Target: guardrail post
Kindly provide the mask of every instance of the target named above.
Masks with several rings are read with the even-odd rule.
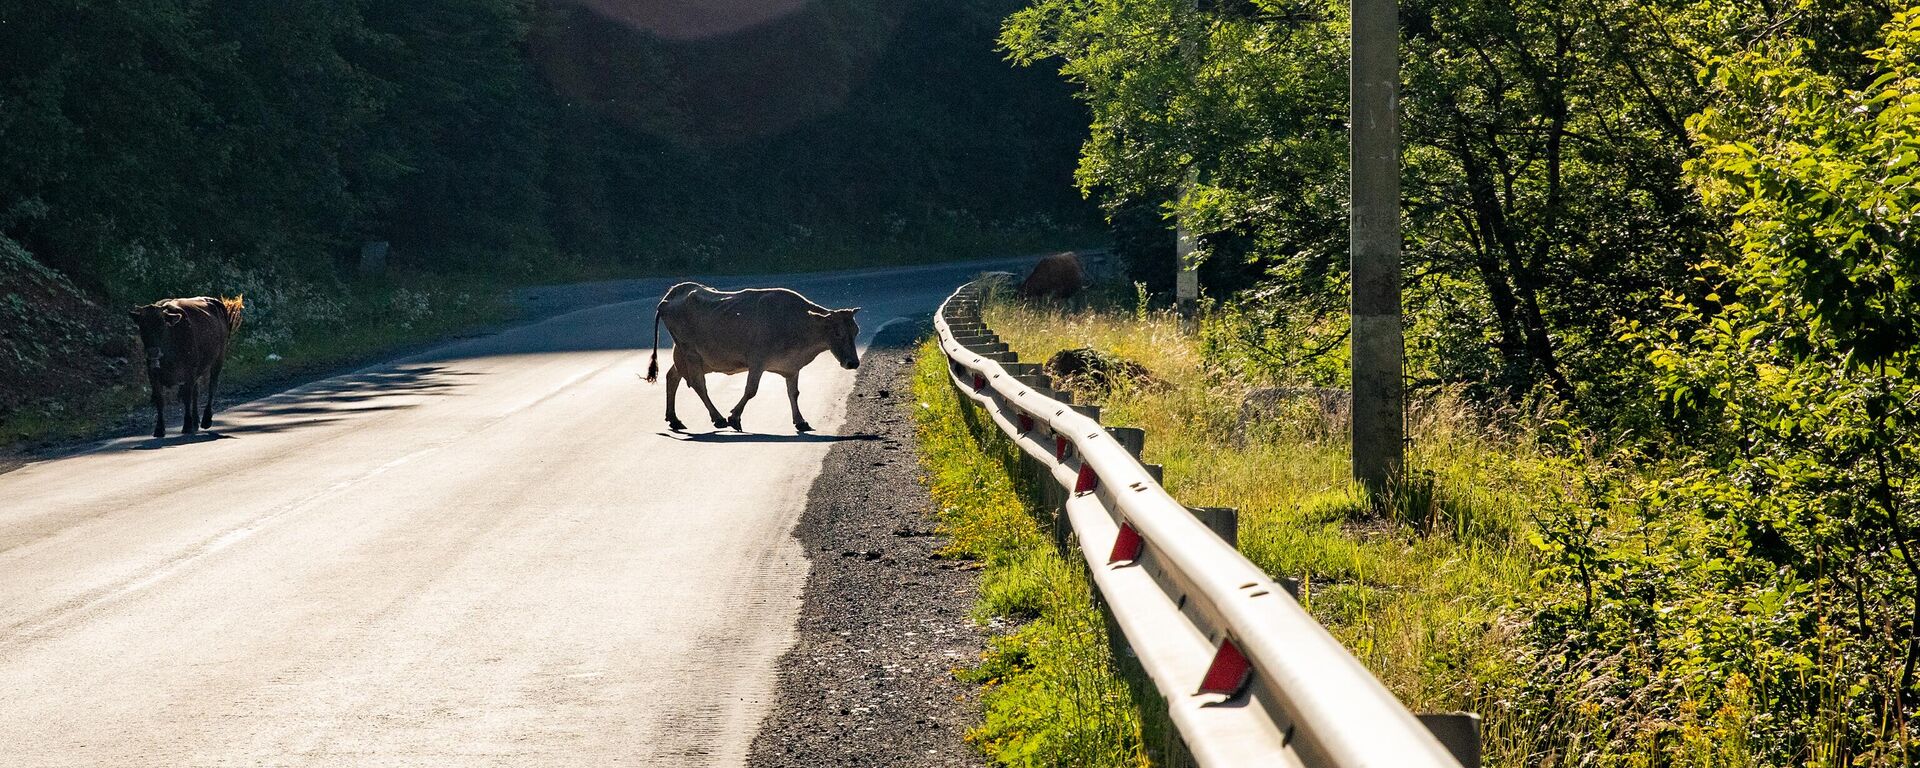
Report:
[[[1477,714],[1468,712],[1417,714],[1417,718],[1453,756],[1465,768],[1480,768],[1482,755],[1481,734],[1481,718]]]
[[[1133,427],[1107,427],[1107,431],[1132,455],[1137,459],[1141,458],[1144,449],[1145,433],[1144,429]]]
[[[1099,422],[1101,410],[1100,406],[1088,404],[1089,405],[1070,405],[1071,409],[1080,414],[1094,421]]]
[[[1239,513],[1237,509],[1224,507],[1199,507],[1188,509],[1192,514],[1217,535],[1234,548],[1238,550],[1238,523]]]
[[[1015,379],[1034,390],[1036,394],[1049,398],[1053,397],[1055,393],[1051,386],[1052,380],[1043,374],[1016,374]]]
[[[1143,463],[1144,468],[1152,478],[1156,484],[1164,485],[1164,468],[1161,464]]]
[[[1051,518],[1051,532],[1053,541],[1057,549],[1064,554],[1072,551],[1072,539],[1073,531],[1071,521],[1063,505],[1050,506]]]

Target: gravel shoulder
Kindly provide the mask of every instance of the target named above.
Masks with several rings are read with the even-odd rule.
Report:
[[[799,641],[779,662],[779,698],[750,749],[751,766],[977,766],[985,761],[962,737],[980,718],[976,687],[953,679],[952,670],[978,661],[987,633],[968,618],[977,588],[977,572],[963,562],[935,557],[945,538],[935,535],[930,500],[922,484],[910,409],[913,345],[928,329],[925,323],[898,323],[882,331],[869,348],[847,410],[843,433],[870,437],[837,443],[830,451],[794,533],[813,560],[797,629]]]

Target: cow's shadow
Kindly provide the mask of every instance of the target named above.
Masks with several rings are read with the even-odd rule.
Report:
[[[669,432],[656,433],[662,436],[682,442],[709,443],[828,443],[848,441],[867,441],[883,439],[878,435],[870,434],[835,435],[815,433],[779,434],[727,431],[705,432]]]
[[[177,435],[171,434],[167,437],[161,438],[148,438],[131,446],[131,450],[156,450],[184,445],[209,442],[225,439],[234,439],[235,436],[216,431],[201,431],[191,435]]]

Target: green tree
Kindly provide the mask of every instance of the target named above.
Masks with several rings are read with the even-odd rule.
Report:
[[[0,78],[0,143],[9,149],[0,155],[0,224],[7,234],[86,286],[99,287],[105,280],[96,243],[101,237],[178,236],[183,212],[209,217],[218,209],[204,201],[224,171],[224,159],[210,151],[205,130],[217,122],[215,106],[207,99],[203,55],[218,46],[200,23],[201,2],[186,0],[110,3],[11,0],[0,4],[0,46],[9,61]]]
[[[368,14],[369,27],[389,40],[373,67],[391,91],[378,131],[362,160],[371,178],[389,177],[373,185],[368,235],[395,241],[402,252],[433,255],[431,264],[485,271],[494,265],[469,261],[479,254],[510,253],[524,259],[547,247],[545,189],[552,106],[523,51],[533,10],[531,0],[413,0],[380,4]]]
[[[1695,509],[1713,524],[1734,576],[1709,595],[1775,596],[1761,613],[1750,602],[1721,621],[1768,618],[1771,631],[1750,632],[1738,642],[1699,651],[1745,665],[1770,719],[1755,719],[1765,752],[1780,760],[1829,764],[1878,764],[1911,760],[1909,727],[1920,688],[1920,514],[1914,478],[1920,477],[1920,240],[1913,226],[1920,218],[1920,7],[1895,12],[1881,47],[1865,55],[1877,77],[1861,84],[1822,69],[1836,58],[1813,39],[1790,37],[1714,61],[1717,104],[1689,122],[1704,155],[1689,167],[1704,200],[1731,223],[1731,251],[1701,264],[1707,295],[1682,303],[1676,327],[1648,332],[1672,407],[1712,415],[1698,445],[1704,453],[1676,483],[1686,492],[1662,495],[1666,508]]]

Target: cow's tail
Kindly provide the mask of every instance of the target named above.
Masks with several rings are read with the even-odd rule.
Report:
[[[220,301],[226,313],[230,334],[235,333],[241,325],[244,306],[244,293],[231,298],[221,297]]]
[[[664,300],[656,309],[654,327],[653,347],[648,369],[644,380],[650,383],[657,380],[659,367],[657,362],[660,318],[660,309],[665,304]]]

